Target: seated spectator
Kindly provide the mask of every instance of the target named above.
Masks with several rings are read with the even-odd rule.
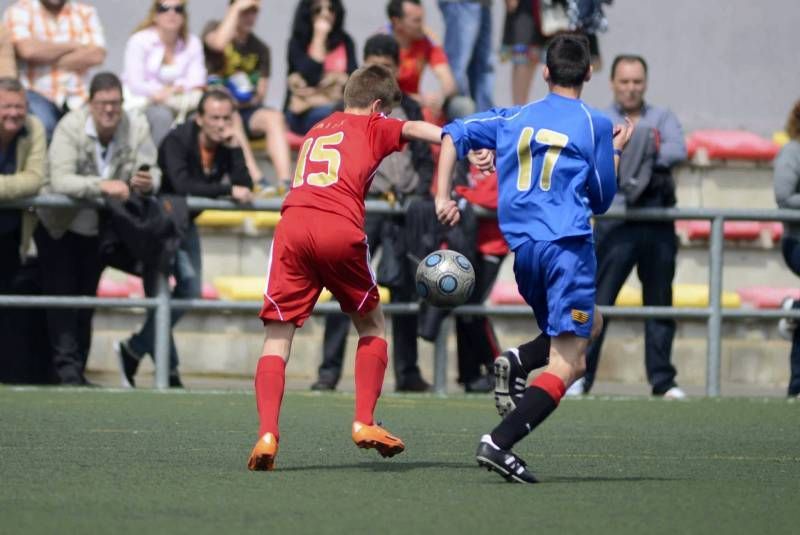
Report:
[[[301,0],[296,8],[288,50],[288,86],[285,110],[288,126],[295,133],[303,135],[316,123],[326,117],[342,104],[344,86],[350,74],[357,68],[355,46],[352,39],[344,30],[345,11],[341,0]]]
[[[283,114],[276,110],[264,107],[263,102],[267,92],[271,66],[270,48],[252,32],[260,10],[261,0],[230,0],[230,4],[223,22],[213,21],[207,26],[203,36],[207,68],[209,73],[209,82],[222,84],[230,90],[237,101],[238,111],[237,124],[243,128],[241,144],[248,162],[248,169],[255,182],[260,182],[261,173],[254,159],[247,139],[266,136],[266,151],[273,164],[279,184],[286,190],[291,173],[290,151],[286,136],[286,128]]]
[[[403,151],[393,153],[384,159],[377,170],[367,197],[373,199],[395,198],[404,204],[414,198],[429,197],[434,165],[430,147],[426,142],[410,141]],[[391,216],[367,213],[365,227],[371,256],[378,248],[382,248],[381,265],[378,269],[378,283],[390,287],[392,303],[407,303],[416,299],[415,285],[412,269],[403,252],[403,228],[400,222]],[[396,391],[428,391],[431,387],[422,377],[418,364],[417,331],[417,315],[391,315]],[[334,390],[341,375],[347,336],[351,321],[345,314],[331,314],[326,317],[323,351],[323,361],[319,369],[318,379],[311,387],[315,390]],[[368,38],[364,48],[364,65],[382,65],[396,74],[399,62],[399,46],[392,36],[381,34]],[[422,112],[418,102],[403,93],[399,106],[392,111],[391,116],[404,120],[422,120]]]
[[[188,15],[186,3],[182,0],[153,0],[147,17],[129,39],[126,45],[122,77],[126,92],[126,109],[142,108],[147,116],[154,142],[158,147],[176,119],[181,123],[188,113],[195,110],[206,82],[206,72],[202,47],[199,38],[188,33]]]
[[[389,31],[396,39],[400,46],[400,61],[398,73],[398,82],[401,90],[416,99],[421,105],[437,114],[443,112],[447,118],[460,117],[474,112],[474,103],[468,97],[458,97],[458,88],[444,51],[427,33],[424,23],[424,9],[419,0],[390,0],[387,6],[387,15],[389,19]],[[439,92],[421,95],[420,82],[425,66],[429,66],[439,83]]]
[[[210,88],[201,98],[195,118],[172,129],[159,147],[158,164],[163,174],[161,192],[181,195],[216,198],[230,196],[238,203],[249,203],[252,199],[252,182],[234,132],[235,99],[224,88]],[[174,262],[173,273],[176,283],[172,293],[173,298],[200,298],[202,290],[202,271],[200,237],[196,226],[192,220],[180,245]],[[155,336],[155,310],[149,310],[143,327],[131,337],[116,344],[124,378],[123,386],[135,387],[134,377],[141,359],[147,354],[154,358]],[[170,387],[183,387],[178,371],[179,358],[172,334],[170,340]],[[154,295],[156,283],[155,274],[146,274],[144,283],[147,295]],[[175,325],[183,315],[183,311],[172,310],[171,327]]]
[[[99,73],[90,81],[88,106],[69,112],[57,125],[49,151],[49,182],[44,191],[65,194],[77,199],[98,199],[106,197],[126,200],[132,190],[144,193],[152,191],[160,176],[156,167],[156,152],[146,121],[137,115],[127,115],[122,108],[122,85],[117,76],[111,73]],[[38,209],[41,224],[36,230],[35,237],[43,278],[43,292],[48,295],[76,295],[95,296],[102,267],[99,257],[99,212],[91,208]],[[89,385],[84,374],[91,343],[93,309],[58,308],[47,310],[47,325],[54,363],[60,382],[67,385]],[[150,172],[137,171],[143,166],[150,166]]]
[[[781,150],[774,161],[774,190],[777,204],[781,208],[800,209],[800,101],[797,101],[790,113],[786,127],[790,140]],[[789,397],[800,397],[800,329],[797,329],[797,320],[780,320],[779,331],[788,334],[792,340],[790,355],[790,380],[787,393]],[[794,274],[800,276],[800,224],[792,222],[784,224],[784,233],[782,241],[782,250],[784,259],[787,265]],[[789,298],[783,303],[783,308],[800,309],[800,301]]]
[[[87,100],[88,70],[103,63],[106,55],[105,41],[101,24],[95,8],[86,4],[70,0],[19,0],[6,9],[3,20],[15,48],[20,78],[28,90],[29,111],[43,123],[50,141],[57,122],[66,111],[79,109]]]
[[[17,69],[14,48],[4,27],[0,26],[0,77],[6,78],[4,77],[17,78]]]

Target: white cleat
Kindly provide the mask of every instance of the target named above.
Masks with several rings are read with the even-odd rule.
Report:
[[[584,388],[585,386],[585,379],[582,377],[573,382],[571,386],[566,390],[565,395],[567,397],[577,397],[582,396],[585,392]]]
[[[674,386],[664,393],[663,398],[669,400],[682,400],[687,399],[687,395],[679,386]]]
[[[785,340],[792,341],[797,326],[797,322],[795,319],[785,318],[781,318],[778,323],[778,327],[777,327],[779,336]],[[781,309],[787,311],[793,309],[794,301],[791,297],[786,297],[781,304]]]

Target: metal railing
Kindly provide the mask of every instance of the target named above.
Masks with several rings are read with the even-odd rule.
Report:
[[[800,318],[800,310],[722,309],[722,281],[724,234],[723,221],[731,220],[800,222],[800,210],[765,210],[689,208],[644,208],[625,210],[615,209],[600,217],[606,219],[624,219],[634,221],[672,221],[682,219],[711,220],[711,231],[709,239],[709,306],[696,308],[680,307],[600,307],[601,314],[610,318],[642,319],[647,318],[665,318],[703,320],[707,322],[706,392],[708,396],[720,396],[721,340],[722,320]],[[171,299],[167,275],[159,277],[156,296],[148,298],[118,298],[0,295],[0,307],[141,308],[156,310],[155,348],[156,388],[168,388],[170,311],[176,309],[222,311],[258,311],[262,302],[216,301],[196,299]],[[103,209],[103,200],[77,201],[63,195],[44,195],[0,203],[0,209],[91,207]],[[281,199],[263,199],[244,206],[227,200],[188,198],[191,210],[257,210],[276,211],[280,209]],[[494,317],[531,317],[530,307],[522,305],[489,306],[481,305],[465,305],[452,310],[454,315],[488,315]],[[447,328],[443,326],[434,349],[434,390],[442,395],[447,391]],[[403,209],[381,201],[367,201],[367,212],[402,215]],[[391,303],[382,306],[386,314],[415,314],[419,308],[416,303]],[[321,303],[315,307],[314,314],[339,313],[338,303]],[[495,217],[492,212],[477,209],[481,217]]]

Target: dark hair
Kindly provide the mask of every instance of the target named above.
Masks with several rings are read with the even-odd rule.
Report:
[[[645,60],[642,56],[631,54],[620,54],[615,57],[612,63],[610,74],[610,79],[613,80],[616,72],[617,67],[620,62],[637,62],[641,64],[644,70],[645,77],[647,76],[648,70],[648,66]]]
[[[18,79],[13,77],[0,77],[0,90],[8,92],[22,93],[25,92],[24,87]]]
[[[298,4],[294,15],[291,35],[291,39],[296,41],[305,46],[309,44],[313,35],[313,22],[312,9],[313,5],[316,0],[301,0]],[[341,0],[329,0],[330,4],[335,16],[334,24],[327,38],[326,47],[328,51],[332,50],[341,44],[345,39],[345,33],[343,29],[345,16],[345,10]]]
[[[198,115],[203,116],[205,112],[205,104],[207,100],[228,101],[235,110],[236,108],[236,101],[229,91],[225,87],[219,86],[212,86],[204,92],[198,104],[197,111]]]
[[[386,9],[388,19],[395,18],[403,18],[403,4],[406,2],[411,3],[417,5],[421,5],[420,0],[390,0],[388,3]]]
[[[379,65],[372,65],[357,69],[350,77],[344,89],[344,100],[346,107],[355,108],[365,108],[371,105],[373,101],[379,99],[384,103],[384,108],[388,110],[394,107],[401,100],[401,92],[394,76],[387,68]]]
[[[368,38],[364,46],[364,59],[370,56],[388,57],[392,59],[394,63],[399,65],[399,45],[397,41],[393,36],[386,34],[376,34]]]
[[[800,140],[800,99],[794,105],[789,115],[786,125],[786,131],[789,137],[794,140]]]
[[[590,68],[591,58],[588,39],[582,34],[560,34],[553,38],[546,52],[546,64],[548,68],[552,84],[564,87],[582,87]]]
[[[89,93],[89,99],[92,100],[97,92],[116,89],[122,94],[122,84],[118,76],[111,72],[100,72],[95,75],[90,82]]]

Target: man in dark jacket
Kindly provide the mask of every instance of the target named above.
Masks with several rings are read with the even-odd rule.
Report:
[[[249,203],[252,199],[252,180],[247,170],[242,150],[236,143],[233,133],[233,115],[236,109],[234,100],[226,90],[215,87],[204,94],[198,106],[198,111],[194,121],[188,121],[172,130],[159,147],[158,164],[163,173],[161,192],[196,197],[231,197],[238,203]],[[175,258],[173,268],[176,284],[171,296],[175,298],[198,298],[202,291],[202,272],[200,238],[193,220],[198,214],[194,213]],[[135,387],[134,377],[140,361],[145,354],[154,355],[155,334],[154,311],[149,310],[145,324],[138,333],[116,344],[122,370],[123,386]],[[178,355],[172,335],[170,341],[170,387],[183,387],[178,372]],[[147,295],[155,295],[156,273],[145,274],[145,288]],[[182,311],[172,311],[171,324],[173,328],[182,315]]]

